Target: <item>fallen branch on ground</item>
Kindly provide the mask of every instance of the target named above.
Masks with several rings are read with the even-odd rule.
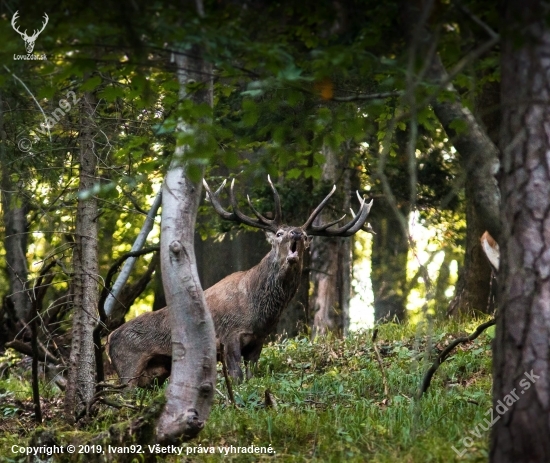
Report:
[[[495,325],[497,319],[492,319],[478,326],[472,334],[468,336],[457,338],[446,347],[439,355],[425,374],[421,387],[418,393],[418,398],[421,398],[424,393],[429,387],[433,376],[441,364],[445,361],[457,345],[464,343],[469,342],[474,340],[489,327]]]

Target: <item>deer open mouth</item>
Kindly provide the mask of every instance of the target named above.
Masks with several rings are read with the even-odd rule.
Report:
[[[291,243],[288,254],[286,261],[290,263],[295,263],[299,260],[298,251],[297,241],[293,240]]]

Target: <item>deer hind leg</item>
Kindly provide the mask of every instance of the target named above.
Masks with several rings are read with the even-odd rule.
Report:
[[[121,383],[132,387],[137,385],[140,376],[143,372],[148,360],[145,353],[136,349],[126,348],[123,343],[124,339],[117,330],[109,336],[107,349],[110,362],[120,379]]]
[[[162,355],[144,355],[140,358],[134,359],[135,362],[128,361],[120,365],[114,365],[122,384],[126,384],[131,387],[139,386],[143,388],[152,386],[157,379],[159,386],[170,376],[171,366],[171,357]]]
[[[164,381],[170,375],[171,357],[156,353],[145,352],[132,345],[128,346],[124,345],[117,336],[110,336],[108,348],[109,359],[120,379],[121,383],[133,387],[137,386],[144,387],[151,385],[155,378],[159,378],[159,383]]]
[[[145,366],[141,368],[141,371],[137,380],[137,386],[142,387],[148,387],[153,385],[156,380],[159,386],[170,376],[171,370],[171,357],[165,355],[157,354],[149,358]]]

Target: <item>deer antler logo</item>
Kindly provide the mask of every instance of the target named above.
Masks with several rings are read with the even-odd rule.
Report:
[[[11,24],[14,30],[19,33],[24,40],[26,49],[28,54],[32,53],[34,48],[36,39],[45,28],[48,23],[49,17],[45,12],[44,14],[44,20],[41,30],[34,30],[33,35],[29,36],[25,32],[21,32],[16,25],[16,22],[18,18],[18,11],[16,11],[12,18]]]

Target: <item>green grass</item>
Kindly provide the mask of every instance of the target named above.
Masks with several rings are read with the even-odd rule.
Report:
[[[309,462],[445,462],[460,461],[452,445],[459,451],[465,447],[460,441],[469,435],[475,441],[461,461],[486,461],[489,432],[483,433],[479,439],[468,432],[485,418],[485,413],[491,406],[491,368],[490,335],[483,334],[476,341],[459,347],[448,361],[443,364],[433,378],[431,387],[421,400],[415,398],[424,373],[434,356],[434,348],[441,349],[457,335],[471,331],[484,320],[477,320],[466,324],[450,323],[430,327],[430,336],[420,328],[410,325],[385,325],[380,327],[376,342],[382,357],[390,395],[385,396],[381,369],[376,360],[370,332],[356,333],[345,339],[324,338],[313,342],[304,338],[269,344],[263,351],[256,376],[243,384],[234,387],[237,407],[228,403],[226,386],[220,375],[213,409],[206,426],[198,438],[187,445],[196,451],[184,461],[216,462],[221,461],[251,462],[258,461]],[[121,411],[103,407],[95,420],[82,430],[93,435],[112,424],[135,415],[135,411],[127,409]],[[200,443],[200,448],[225,446],[246,447],[251,445],[274,448],[276,455],[222,454],[197,454]],[[19,400],[30,400],[30,388],[19,380],[16,392],[10,378],[0,380],[0,392],[16,394]],[[159,391],[137,391],[125,393],[125,398],[139,407],[146,406]],[[1,455],[11,454],[5,445],[14,442],[15,429],[0,437]],[[60,426],[59,416],[52,412],[44,427],[54,429]],[[275,408],[265,408],[265,390],[269,391],[277,403]],[[50,402],[60,401],[49,391]],[[3,411],[0,398],[0,417]]]

